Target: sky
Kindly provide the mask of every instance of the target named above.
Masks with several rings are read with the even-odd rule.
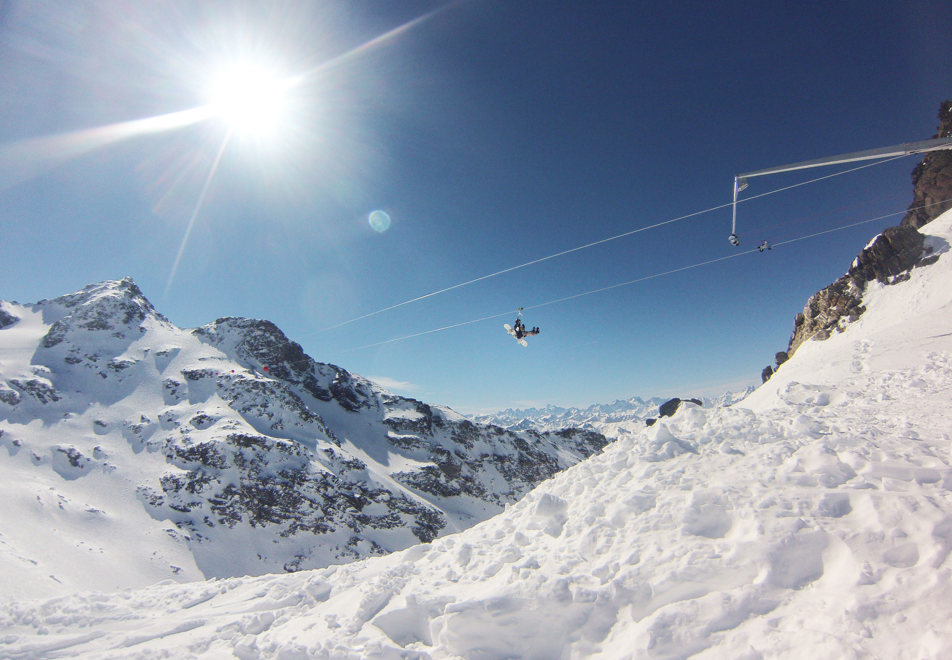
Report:
[[[794,319],[810,295],[839,277],[871,237],[900,220],[912,197],[910,174],[918,159],[911,156],[807,184],[857,165],[759,178],[741,198],[801,185],[738,205],[739,249],[728,244],[733,176],[739,173],[818,157],[931,138],[940,101],[952,97],[952,6],[941,2],[773,3],[508,2],[503,0],[299,2],[30,2],[0,1],[0,298],[27,303],[75,291],[90,283],[131,276],[160,312],[181,328],[197,327],[228,315],[271,320],[315,359],[373,379],[399,393],[469,413],[548,404],[581,406],[623,398],[714,394],[759,383],[761,371],[788,342]],[[225,72],[242,62],[238,110],[280,97],[279,110],[239,120],[213,93]],[[518,308],[541,333],[521,348],[502,329]],[[278,86],[254,86],[257,71],[279,80]],[[763,239],[778,245],[767,253],[749,252]]]

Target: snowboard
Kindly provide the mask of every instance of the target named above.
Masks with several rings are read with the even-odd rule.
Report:
[[[523,338],[516,338],[515,332],[507,322],[504,327],[509,334],[513,337],[517,339],[518,343],[522,345],[523,347],[527,347],[528,345],[527,341]]]

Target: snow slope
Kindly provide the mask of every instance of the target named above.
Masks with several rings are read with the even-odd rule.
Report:
[[[952,418],[947,408],[952,385],[952,211],[922,229],[941,256],[935,264],[913,270],[909,281],[890,286],[869,285],[866,314],[827,341],[805,343],[765,386],[733,408],[687,407],[641,432],[622,435],[604,451],[548,480],[501,514],[467,530],[384,557],[294,574],[158,585],[119,593],[80,593],[50,600],[11,602],[0,607],[0,656],[23,658],[57,657],[422,658],[895,658],[952,658],[952,560]]]

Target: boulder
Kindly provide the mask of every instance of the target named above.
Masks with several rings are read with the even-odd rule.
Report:
[[[682,402],[689,402],[699,406],[703,405],[702,401],[694,398],[684,400],[680,398],[676,397],[666,402],[659,407],[659,417],[671,417],[677,412]]]

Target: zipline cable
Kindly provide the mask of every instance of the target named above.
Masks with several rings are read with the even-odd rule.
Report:
[[[731,207],[732,202],[719,205],[632,230],[529,261],[413,298],[324,328],[321,332],[326,332],[417,302],[448,292],[537,264],[646,231],[715,211]],[[906,156],[897,156],[866,164],[838,172],[751,196],[737,202],[743,203],[788,190],[889,162]]]
[[[619,283],[529,306],[524,306],[524,310],[537,309],[654,279],[733,259],[760,251],[758,247],[670,270],[649,275]],[[408,335],[401,336],[369,344],[342,350],[343,354],[403,341],[460,327],[498,318],[511,316],[514,312],[512,310],[467,321],[461,322]],[[843,225],[833,228],[774,243],[771,247],[778,247],[858,226],[882,220],[916,210],[952,201],[948,199],[879,216]]]

